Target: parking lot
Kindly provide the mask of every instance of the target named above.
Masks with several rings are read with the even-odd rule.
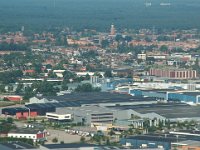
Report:
[[[49,129],[48,128],[48,132],[51,134],[48,136],[47,137],[47,142],[45,143],[50,144],[52,144],[52,139],[54,139],[56,137],[58,139],[58,143],[60,143],[62,141],[65,143],[75,143],[80,142],[80,140],[81,136],[77,135],[75,135],[69,134],[64,131]],[[91,139],[89,137],[85,137],[86,141],[87,140]]]

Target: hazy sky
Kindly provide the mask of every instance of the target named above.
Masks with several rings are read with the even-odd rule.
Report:
[[[200,26],[200,0],[55,0],[56,2],[55,4],[53,0],[0,0],[0,25],[20,25],[42,25],[64,25],[77,26],[80,24],[85,24],[86,26],[95,27],[100,26],[105,27],[113,23],[121,27],[148,27],[152,26],[165,27],[176,27],[180,26],[191,27],[195,27]],[[172,6],[160,6],[160,2],[169,2],[170,1]],[[153,6],[149,7],[145,6],[145,2],[151,2]]]

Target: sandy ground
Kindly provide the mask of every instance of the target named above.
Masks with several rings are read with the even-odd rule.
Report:
[[[59,142],[64,141],[64,143],[73,143],[80,142],[80,140],[81,136],[77,135],[73,135],[69,134],[64,131],[55,130],[51,129],[48,129],[48,131],[50,134],[51,135],[47,136],[47,140],[46,144],[52,144],[52,139],[56,137],[58,139],[58,143],[61,143]],[[88,139],[90,139],[86,137],[86,141]]]

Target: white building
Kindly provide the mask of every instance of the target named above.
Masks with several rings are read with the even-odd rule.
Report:
[[[39,130],[30,128],[26,128],[24,129],[19,129],[11,130],[8,134],[7,136],[9,137],[18,138],[22,138],[31,139],[35,142],[39,141],[43,141],[47,140],[46,135],[47,137],[47,131],[45,130]]]
[[[137,58],[142,60],[146,60],[146,56],[147,58],[146,54],[142,53],[143,54],[139,54],[138,53]]]
[[[48,120],[59,121],[60,122],[65,121],[63,122],[71,121],[73,119],[73,115],[68,113],[65,114],[61,113],[59,113],[58,111],[54,113],[46,113],[46,116]]]

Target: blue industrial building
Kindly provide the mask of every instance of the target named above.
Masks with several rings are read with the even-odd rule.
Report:
[[[168,93],[168,101],[179,101],[189,103],[200,103],[200,93],[198,92],[185,92],[181,93]]]
[[[146,90],[136,89],[132,89],[134,90],[129,90],[129,94],[134,95],[132,96],[145,97],[153,97],[157,99],[158,100],[165,100],[175,102],[179,102],[192,103],[197,104],[195,103],[200,103],[200,92],[186,92],[173,90],[167,89],[151,90]]]
[[[121,144],[124,145],[128,146],[135,149],[139,149],[144,148],[142,149],[149,148],[160,148],[166,150],[170,150],[171,148],[171,143],[176,141],[176,138],[167,137],[163,137],[147,135],[142,135],[140,136],[131,136],[126,138],[122,138],[120,141]]]

